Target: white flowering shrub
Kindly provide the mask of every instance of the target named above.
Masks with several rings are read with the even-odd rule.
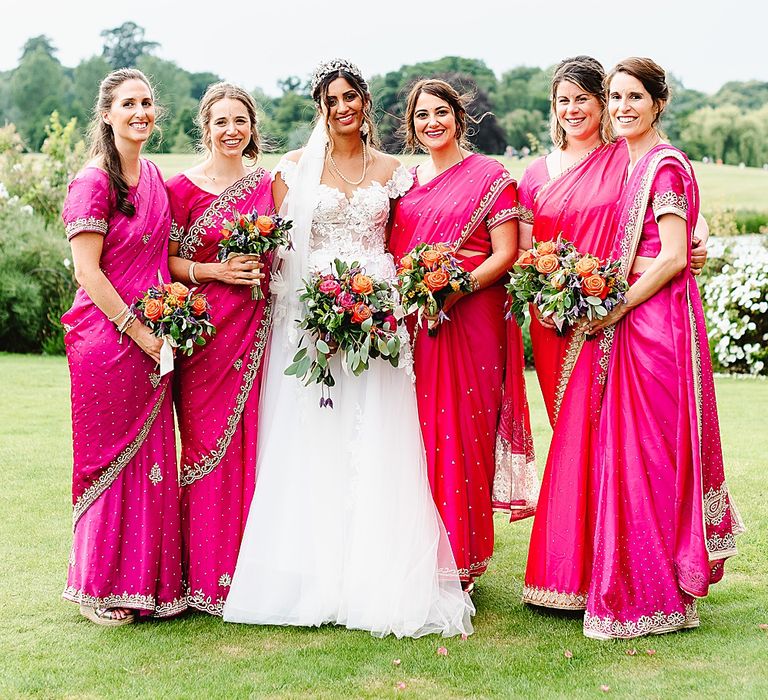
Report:
[[[709,259],[700,283],[707,322],[709,341],[715,367],[724,371],[763,375],[768,374],[768,249],[764,235],[725,239],[712,237],[708,243]]]

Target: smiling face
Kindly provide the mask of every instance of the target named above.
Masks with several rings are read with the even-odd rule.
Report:
[[[139,79],[128,79],[115,88],[112,103],[109,110],[101,115],[104,121],[112,126],[116,144],[120,142],[137,143],[141,144],[147,141],[153,129],[155,121],[155,109],[153,95],[148,85]]]
[[[359,131],[363,123],[363,115],[367,102],[344,77],[338,77],[328,85],[327,93],[324,101],[327,120],[331,133],[342,136],[352,134]]]
[[[555,97],[555,111],[558,122],[566,134],[567,139],[571,139],[579,141],[589,141],[595,138],[599,131],[602,115],[602,107],[599,99],[574,83],[563,79],[557,86]]]
[[[417,139],[429,152],[438,151],[445,148],[455,148],[457,144],[457,121],[450,104],[437,96],[422,92],[417,99],[413,115],[413,128]]]
[[[618,72],[611,78],[608,97],[608,109],[613,127],[617,135],[628,139],[629,141],[647,136],[650,131],[654,129],[654,124],[663,105],[655,102],[640,80],[625,72]]]
[[[247,108],[240,100],[231,98],[222,98],[211,105],[208,119],[205,128],[210,138],[210,147],[212,151],[227,157],[242,157],[243,152],[251,141],[252,131],[252,125]]]

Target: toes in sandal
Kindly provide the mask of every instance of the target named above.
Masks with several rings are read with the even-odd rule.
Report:
[[[113,609],[103,607],[99,608],[90,606],[80,605],[80,612],[82,615],[96,624],[107,626],[121,626],[135,622],[135,617],[133,613],[129,613],[123,618],[117,617]]]

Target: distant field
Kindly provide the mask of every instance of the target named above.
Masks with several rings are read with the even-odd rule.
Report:
[[[705,214],[713,211],[725,209],[768,212],[768,172],[757,168],[741,168],[734,166],[707,164],[698,162],[694,164],[702,196],[702,207]],[[195,155],[171,154],[155,154],[150,157],[159,165],[165,176],[169,177],[191,166],[200,157]],[[525,167],[533,159],[529,158],[521,160],[499,157],[500,161],[505,165],[513,176],[519,179]],[[279,154],[265,154],[261,160],[261,166],[271,169],[279,159]],[[412,164],[424,159],[424,156],[402,156],[403,163]]]

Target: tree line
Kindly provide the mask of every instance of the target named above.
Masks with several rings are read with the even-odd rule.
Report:
[[[160,138],[154,139],[150,149],[159,152],[190,152],[198,137],[194,121],[197,103],[208,85],[221,79],[214,72],[193,73],[154,55],[160,43],[146,39],[144,29],[131,21],[102,32],[103,51],[72,68],[61,65],[53,42],[45,35],[32,37],[24,44],[18,66],[0,74],[0,124],[14,123],[28,151],[39,151],[46,136],[45,126],[55,110],[65,122],[75,117],[79,130],[87,124],[101,78],[112,69],[134,65],[153,78],[160,103],[167,108]],[[402,150],[400,127],[404,98],[410,83],[425,76],[446,78],[460,90],[472,95],[469,112],[484,117],[474,128],[470,138],[480,152],[499,154],[510,148],[522,153],[536,153],[549,147],[549,84],[552,68],[518,66],[498,76],[481,60],[451,56],[411,65],[371,78],[370,85],[376,104],[380,136],[384,148],[392,153]],[[696,159],[708,158],[726,163],[762,166],[768,162],[768,82],[728,82],[712,95],[686,88],[674,76],[671,80],[673,96],[662,123],[670,140]],[[281,95],[272,98],[259,88],[251,90],[262,111],[262,133],[276,150],[294,149],[306,140],[314,110],[306,79],[290,75],[278,83]]]

